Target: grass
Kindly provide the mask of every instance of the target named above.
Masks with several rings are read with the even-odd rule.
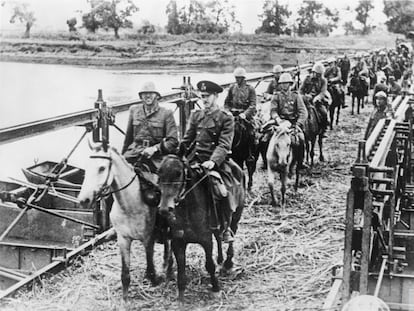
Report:
[[[204,257],[200,247],[192,245],[187,249],[187,269],[188,285],[185,293],[186,305],[181,309],[176,300],[176,282],[172,281],[153,288],[144,278],[145,257],[143,247],[136,241],[132,250],[131,265],[131,285],[129,295],[131,302],[127,309],[132,310],[256,310],[320,310],[331,284],[331,269],[342,260],[344,229],[344,215],[346,194],[350,184],[350,168],[356,156],[358,139],[362,139],[370,108],[365,108],[361,115],[352,116],[348,107],[341,115],[340,125],[330,132],[325,144],[325,163],[319,163],[302,177],[300,189],[295,194],[291,181],[287,194],[288,201],[286,213],[281,214],[280,209],[271,207],[265,173],[260,170],[256,173],[254,186],[247,199],[246,207],[235,242],[237,268],[233,275],[220,277],[222,292],[219,298],[211,298],[209,279],[204,267]],[[122,300],[120,276],[121,262],[116,243],[110,242],[97,248],[86,257],[79,258],[76,263],[61,273],[39,281],[28,291],[21,291],[17,297],[9,299],[3,307],[7,310],[121,310]],[[161,246],[156,247],[156,262],[160,272]]]

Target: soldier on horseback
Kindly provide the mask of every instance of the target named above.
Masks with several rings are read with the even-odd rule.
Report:
[[[140,98],[143,102],[130,107],[128,123],[124,142],[122,152],[127,161],[133,165],[137,174],[140,178],[143,197],[148,205],[158,205],[159,194],[156,185],[158,181],[157,172],[164,155],[175,153],[178,145],[177,127],[173,116],[173,112],[164,108],[159,106],[158,100],[161,94],[157,91],[153,82],[146,82],[139,93]]]
[[[299,148],[299,152],[302,160],[304,157],[305,146],[304,127],[305,123],[308,117],[308,112],[300,94],[294,91],[291,91],[291,87],[294,82],[291,75],[288,73],[283,73],[279,80],[281,91],[276,93],[273,97],[271,103],[270,116],[271,120],[274,120],[277,125],[284,127],[291,127],[293,130],[293,140]],[[303,168],[307,168],[303,162],[299,160],[298,164],[300,169]]]
[[[378,59],[376,60],[375,67],[375,71],[384,71],[388,80],[390,74],[391,68],[391,64],[389,59],[385,51],[381,51],[380,50]]]
[[[223,90],[221,86],[209,81],[200,81],[196,86],[200,90],[205,109],[193,111],[190,116],[186,132],[181,143],[187,150],[187,157],[190,163],[192,162],[201,163],[202,167],[210,171],[211,181],[216,184],[213,185],[215,201],[215,203],[221,205],[221,211],[225,219],[223,241],[227,243],[233,241],[233,233],[230,227],[233,212],[236,210],[236,206],[235,193],[237,193],[236,185],[240,183],[243,178],[243,172],[237,164],[231,159],[228,156],[231,151],[232,142],[234,133],[234,119],[230,112],[219,109],[217,102],[218,96]],[[226,188],[220,187],[220,183],[225,185]]]
[[[273,71],[274,78],[269,84],[267,89],[264,95],[266,99],[271,99],[272,95],[281,90],[279,86],[279,79],[283,71],[283,67],[280,65],[275,65],[273,68],[272,73]]]
[[[173,112],[164,108],[159,106],[158,100],[161,95],[156,89],[154,82],[146,82],[139,93],[142,103],[131,106],[129,110],[129,117],[122,152],[127,160],[132,164],[136,164],[138,158],[142,157],[150,160],[150,171],[155,174],[157,168],[161,162],[163,155],[174,153],[178,145],[177,127],[173,116]]]
[[[340,68],[336,65],[335,58],[329,58],[327,62],[328,63],[328,67],[325,72],[324,76],[327,80],[328,84],[328,90],[331,90],[332,94],[337,96],[331,96],[337,98],[341,98],[341,102],[342,108],[346,108],[344,97],[344,92],[341,86],[342,76]]]
[[[331,103],[331,97],[327,89],[327,81],[323,75],[325,70],[323,63],[315,63],[312,69],[312,73],[306,77],[303,83],[300,88],[300,93],[303,97],[303,100],[307,107],[314,105],[318,112],[320,119],[319,121],[321,125],[322,129],[322,135],[323,137],[329,124],[328,119],[328,108]]]
[[[225,109],[230,111],[234,116],[239,116],[239,118],[245,120],[250,140],[249,145],[250,147],[248,151],[249,153],[249,159],[246,161],[254,161],[254,152],[253,148],[255,144],[255,131],[256,127],[254,121],[254,116],[256,113],[256,93],[254,87],[246,83],[245,79],[246,77],[246,71],[243,67],[239,67],[234,70],[234,76],[236,80],[236,83],[232,85],[229,89],[224,105]]]

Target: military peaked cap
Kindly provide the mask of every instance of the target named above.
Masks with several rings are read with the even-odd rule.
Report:
[[[198,82],[197,85],[198,90],[206,94],[221,93],[223,90],[223,88],[219,85],[213,82],[204,80]]]

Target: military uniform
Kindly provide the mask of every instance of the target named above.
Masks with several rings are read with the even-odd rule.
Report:
[[[247,119],[251,120],[256,113],[256,93],[254,88],[244,81],[240,86],[237,84],[233,84],[230,88],[228,92],[227,96],[225,100],[224,107],[230,111],[235,109],[245,113]]]
[[[232,85],[229,90],[224,104],[225,109],[229,110],[235,115],[242,113],[244,113],[246,117],[247,122],[247,128],[249,139],[249,157],[247,161],[253,161],[253,146],[257,144],[255,132],[256,126],[253,116],[256,114],[256,93],[254,88],[243,81],[240,86],[237,83]]]
[[[340,99],[340,104],[344,109],[345,107],[345,101],[344,92],[340,84],[341,82],[341,72],[339,67],[335,65],[336,66],[329,67],[326,71],[324,75],[327,80],[328,84],[328,90],[333,98]]]
[[[345,85],[347,84],[349,72],[351,67],[350,62],[351,61],[347,58],[342,58],[339,63],[339,67],[340,67],[342,81],[343,85]]]
[[[219,109],[217,109],[209,113],[204,110],[197,110],[192,112],[189,119],[186,133],[182,141],[189,149],[188,160],[191,161],[203,162],[211,159],[219,168],[231,151],[231,150],[234,133],[234,120],[232,115]]]
[[[301,95],[296,92],[289,91],[285,92],[281,91],[274,95],[271,102],[270,115],[271,118],[274,119],[278,116],[282,119],[290,121],[293,125],[298,125],[302,130],[308,117],[308,112],[303,102]]]
[[[127,160],[133,164],[136,160],[138,156],[140,156],[143,150],[148,147],[154,146],[158,149],[151,159],[154,165],[158,167],[161,162],[163,154],[164,155],[175,152],[178,145],[177,129],[173,115],[173,112],[162,107],[161,107],[156,103],[150,112],[145,104],[139,104],[131,106],[129,110],[129,118],[122,152]]]
[[[278,83],[279,82],[274,79],[269,83],[266,93],[271,94],[276,94],[274,93],[279,92],[281,91],[280,87]]]
[[[327,90],[327,80],[323,76],[319,78],[312,77],[312,75],[308,75],[300,88],[300,93],[304,95],[304,103],[308,106],[312,104],[313,99],[318,95],[322,96],[322,101],[315,103],[315,106],[318,111],[320,115],[320,122],[323,128],[326,129],[328,125],[328,118],[327,107],[330,105],[331,97]]]

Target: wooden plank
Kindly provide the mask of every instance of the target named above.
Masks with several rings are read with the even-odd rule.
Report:
[[[327,297],[324,302],[324,304],[322,308],[322,310],[335,310],[339,302],[339,297],[343,282],[342,278],[336,278],[329,292]]]
[[[372,211],[372,195],[368,190],[364,194],[364,223],[362,237],[362,245],[361,249],[362,253],[361,258],[361,267],[360,282],[360,286],[359,290],[362,295],[368,294],[368,283],[369,271],[371,240],[371,233]]]
[[[343,281],[342,292],[342,300],[346,302],[350,298],[351,290],[351,274],[352,266],[351,268],[352,258],[352,241],[354,222],[354,208],[355,192],[353,188],[350,188],[347,195],[346,216],[345,230],[344,253]]]

